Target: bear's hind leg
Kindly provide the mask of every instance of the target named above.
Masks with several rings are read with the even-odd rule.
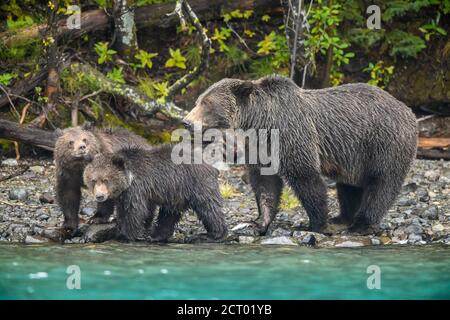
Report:
[[[112,200],[105,200],[107,201],[97,203],[97,207],[96,212],[92,218],[89,221],[90,224],[104,224],[108,222],[110,216],[113,214],[114,210],[114,201]]]
[[[302,204],[308,215],[310,223],[310,230],[314,232],[328,232],[327,227],[328,210],[327,203],[327,187],[319,173],[315,172],[308,173],[310,174],[295,175],[291,175],[287,177],[290,184],[296,195],[301,201]]]
[[[385,177],[371,179],[370,181],[364,189],[361,206],[355,217],[354,222],[349,231],[362,234],[370,234],[377,233],[379,228],[379,224],[389,209],[393,204],[401,188],[402,180],[394,181]]]
[[[165,241],[169,239],[173,235],[176,225],[179,221],[181,217],[181,211],[166,207],[162,207],[159,209],[159,213],[157,221],[152,227],[150,235],[152,241]]]
[[[334,224],[339,224],[352,225],[355,216],[359,209],[361,205],[363,190],[362,188],[357,187],[341,183],[336,183],[337,191],[340,209],[340,215],[334,218],[330,219],[330,222]]]
[[[282,179],[277,175],[260,175],[260,168],[253,168],[249,170],[250,182],[255,195],[259,215],[256,221],[260,234],[265,235],[268,229],[268,228],[278,212],[283,183]]]

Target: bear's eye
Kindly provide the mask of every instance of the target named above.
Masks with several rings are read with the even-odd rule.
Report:
[[[96,179],[92,179],[91,183],[92,181],[92,184],[96,184],[97,180]]]
[[[108,179],[104,179],[103,182],[104,184],[108,184]]]
[[[87,141],[87,139],[85,137],[82,141],[84,142],[82,143],[86,143]]]
[[[74,145],[74,141],[69,141],[69,146],[73,146]]]

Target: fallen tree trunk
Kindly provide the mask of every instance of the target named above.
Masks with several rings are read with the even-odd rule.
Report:
[[[446,160],[450,160],[450,150],[429,149],[418,149],[417,154],[417,158],[419,159],[434,160],[442,160],[440,159]]]
[[[268,0],[237,0],[233,1],[225,0],[190,0],[190,4],[194,12],[196,12],[200,20],[211,20],[220,18],[221,13],[237,9],[244,10],[252,9],[257,11],[264,12],[280,8],[280,1]],[[136,8],[135,13],[136,28],[153,27],[157,26],[167,28],[175,25],[179,23],[178,17],[166,15],[174,11],[175,3],[170,4],[161,4],[149,5]],[[104,10],[100,9],[83,12],[82,11],[80,29],[69,29],[67,26],[67,19],[63,19],[58,22],[58,38],[65,36],[76,37],[92,31],[99,31],[107,29],[110,25],[112,18],[108,16]],[[15,32],[6,32],[0,33],[0,41],[9,46],[22,43],[39,37],[43,31],[47,28],[47,24],[42,24],[18,30]]]
[[[0,137],[5,139],[27,143],[52,151],[54,148],[55,142],[58,136],[56,132],[39,129],[31,126],[23,125],[13,122],[1,119],[0,120]]]

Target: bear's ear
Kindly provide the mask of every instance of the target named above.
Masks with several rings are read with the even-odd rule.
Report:
[[[114,166],[115,166],[121,170],[125,170],[125,160],[122,156],[118,155],[114,155],[112,158],[112,162]]]
[[[93,129],[93,124],[91,122],[87,121],[85,121],[81,127],[82,130],[84,130],[88,131]]]
[[[253,91],[255,86],[253,82],[251,81],[243,81],[233,88],[233,94],[236,96],[237,100],[247,100],[249,96]]]

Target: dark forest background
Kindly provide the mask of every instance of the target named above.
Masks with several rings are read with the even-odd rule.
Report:
[[[429,116],[436,120],[422,131],[422,136],[441,138],[423,143],[446,144],[449,133],[450,95],[450,0],[385,1],[343,0],[191,0],[187,1],[127,0],[63,1],[11,0],[0,4],[0,137],[11,139],[11,123],[22,124],[28,128],[51,130],[80,124],[87,120],[98,126],[123,126],[140,134],[154,143],[170,141],[170,131],[179,125],[179,120],[193,105],[198,95],[211,84],[225,77],[252,79],[275,73],[291,76],[299,86],[306,88],[321,88],[352,82],[366,82],[385,89],[414,109],[418,117]],[[381,29],[367,29],[367,8],[375,3],[381,10]],[[0,139],[1,152],[17,154],[30,151],[28,146]],[[70,29],[73,14],[81,13],[81,29]],[[37,145],[41,144],[29,137],[21,140]]]

